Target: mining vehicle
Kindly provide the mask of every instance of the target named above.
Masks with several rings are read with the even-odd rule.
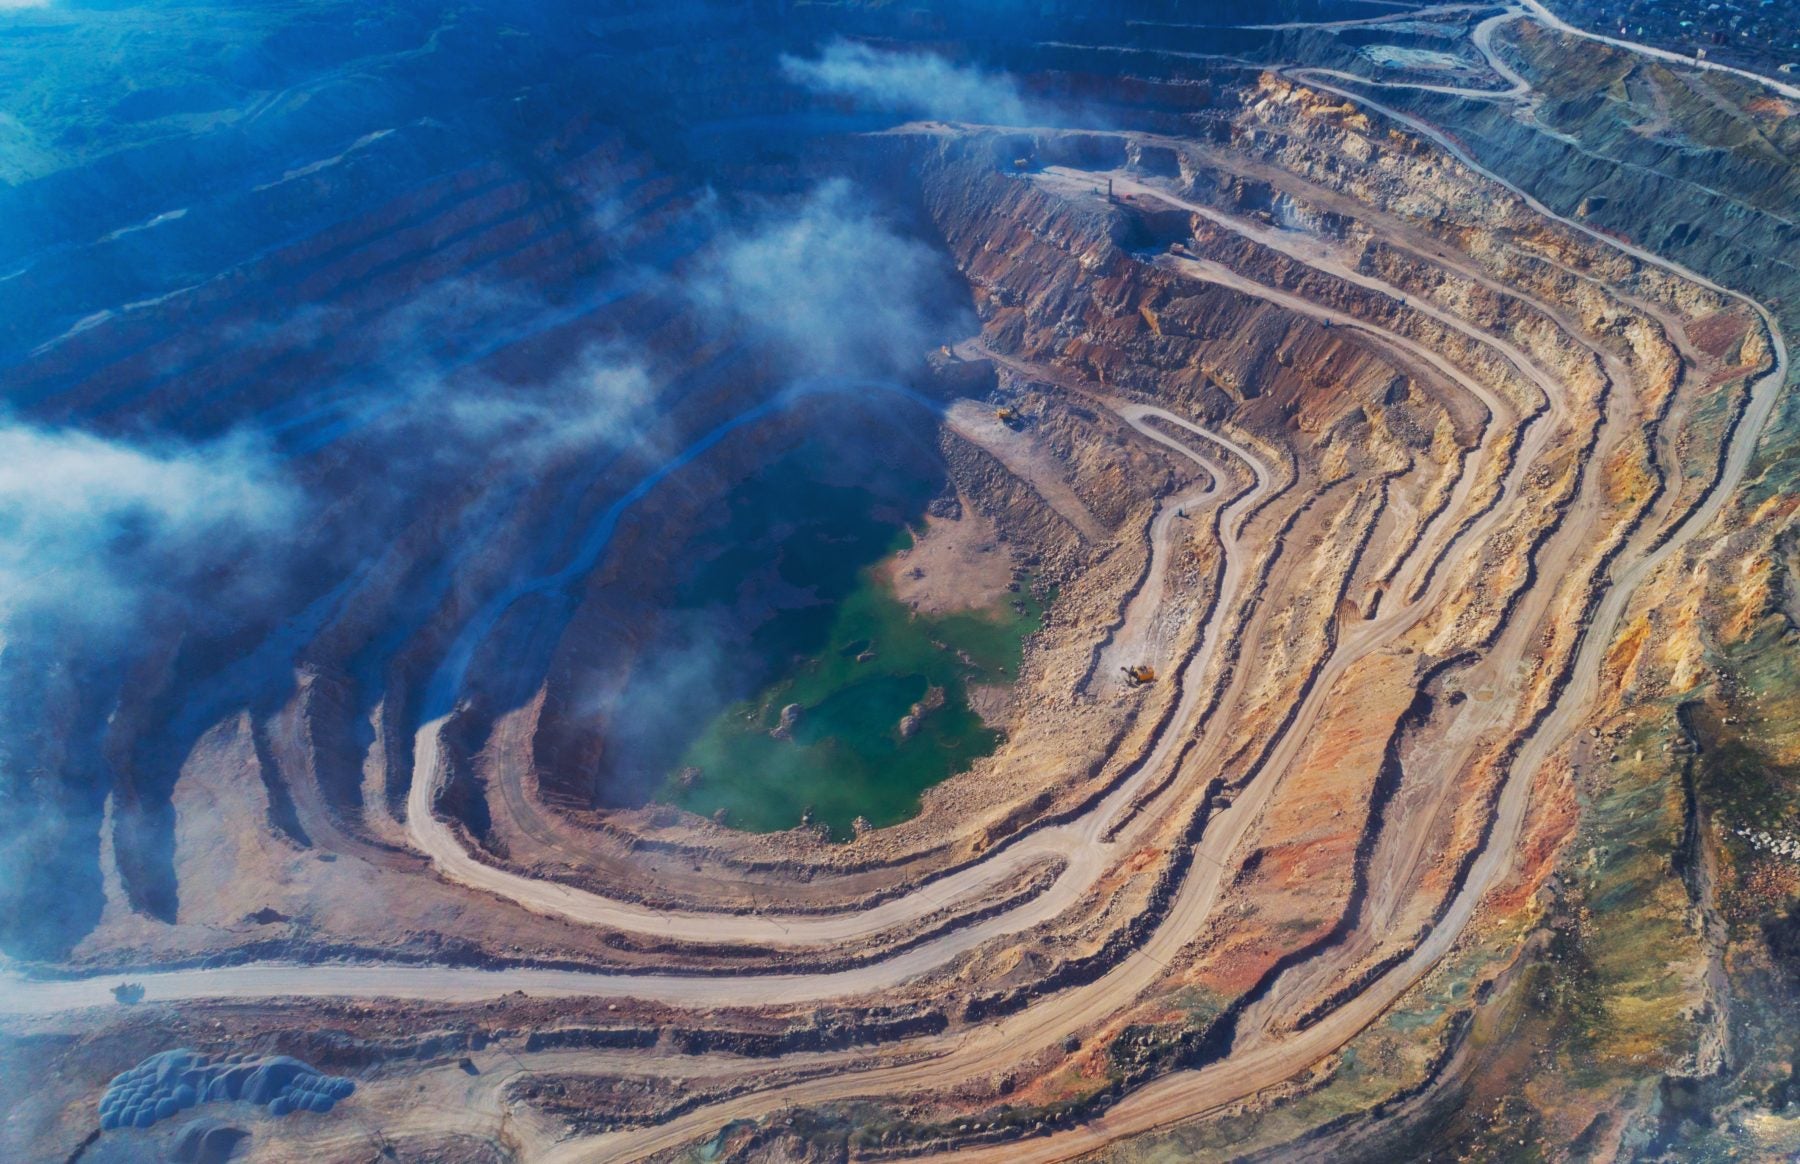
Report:
[[[1011,406],[1002,406],[994,410],[994,417],[1009,427],[1017,428],[1021,422],[1021,417],[1017,409]]]
[[[1146,665],[1122,667],[1128,682],[1131,686],[1140,686],[1152,683],[1156,680],[1156,672],[1153,667]]]

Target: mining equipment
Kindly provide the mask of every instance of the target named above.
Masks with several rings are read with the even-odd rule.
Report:
[[[1002,406],[994,410],[995,418],[1010,428],[1017,428],[1022,423],[1022,419],[1017,409],[1011,406]]]
[[[1125,674],[1128,684],[1135,687],[1153,683],[1156,679],[1156,672],[1153,667],[1146,665],[1126,666],[1121,668]]]

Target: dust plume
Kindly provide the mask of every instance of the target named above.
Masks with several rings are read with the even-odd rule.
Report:
[[[1033,118],[1012,77],[952,62],[933,53],[880,51],[864,44],[838,39],[827,44],[817,61],[786,55],[781,58],[782,73],[789,79],[817,93],[849,98],[865,106],[942,120],[1009,125],[1028,125]]]

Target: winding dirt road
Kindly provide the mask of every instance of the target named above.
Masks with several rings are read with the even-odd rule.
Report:
[[[427,722],[415,735],[415,776],[408,802],[408,834],[441,874],[467,887],[507,898],[529,909],[591,925],[689,941],[797,948],[855,941],[915,923],[1050,857],[1066,863],[1051,888],[1019,906],[950,932],[871,965],[832,973],[699,975],[586,973],[527,969],[490,971],[422,967],[258,965],[137,975],[151,1000],[275,997],[299,993],[341,997],[408,997],[463,1002],[523,989],[549,996],[624,995],[683,1005],[744,1005],[851,996],[896,986],[992,939],[1043,923],[1076,903],[1111,866],[1132,838],[1102,839],[1144,786],[1158,779],[1184,737],[1181,730],[1166,732],[1147,761],[1076,822],[1036,830],[1019,842],[869,909],[825,915],[728,915],[662,911],[493,867],[474,858],[432,806],[446,772],[439,742],[448,714]],[[1255,483],[1227,507],[1222,593],[1228,600],[1244,580],[1240,516],[1260,502],[1273,477],[1257,455],[1237,442],[1161,409],[1133,405],[1123,419],[1151,439],[1168,445],[1215,475],[1227,472],[1217,461],[1163,435],[1147,423],[1152,417],[1188,429],[1244,460]],[[111,994],[99,979],[50,983],[12,981],[0,994],[0,1011],[42,1013],[103,1003]],[[648,476],[599,525],[610,535],[627,507],[726,433],[774,412],[767,404],[739,415]],[[1218,636],[1209,629],[1186,669],[1201,674],[1212,662]],[[1175,723],[1186,726],[1203,694],[1198,683],[1191,683]],[[467,663],[467,653],[454,652],[434,685],[444,689]],[[1164,524],[1156,534],[1158,559],[1166,562],[1175,530]],[[591,538],[583,557],[596,560],[606,541]],[[518,589],[519,594],[555,583],[542,581]]]
[[[1539,0],[1520,0],[1523,11],[1529,12],[1533,18],[1548,27],[1563,34],[1602,43],[1637,54],[1701,70],[1727,73],[1744,80],[1763,85],[1789,98],[1800,99],[1800,87],[1745,70],[1634,42],[1587,31],[1567,23]]]

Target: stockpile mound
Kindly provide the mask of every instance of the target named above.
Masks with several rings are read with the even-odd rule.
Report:
[[[112,1080],[99,1105],[103,1130],[128,1127],[147,1128],[201,1102],[241,1101],[266,1107],[270,1115],[281,1116],[300,1110],[324,1113],[355,1090],[350,1079],[325,1075],[302,1061],[287,1056],[255,1057],[234,1054],[215,1059],[184,1048],[155,1054]]]

